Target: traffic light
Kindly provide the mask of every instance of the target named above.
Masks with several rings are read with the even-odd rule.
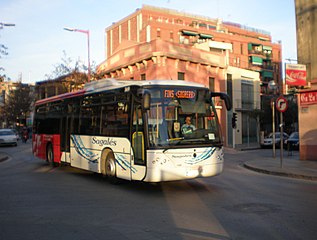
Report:
[[[232,118],[232,128],[236,128],[237,117],[237,113],[234,112]]]

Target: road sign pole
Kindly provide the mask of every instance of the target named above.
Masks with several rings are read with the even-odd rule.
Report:
[[[280,112],[280,122],[281,120],[280,127],[280,168],[283,168],[283,145],[284,141],[283,122],[283,112]]]
[[[276,156],[275,140],[275,101],[276,100],[272,101],[272,127],[273,139],[273,143],[272,147],[273,151],[273,158],[277,157]]]
[[[288,108],[288,103],[286,98],[281,95],[276,101],[276,107],[277,109],[280,113],[280,166],[282,169],[283,165],[283,148],[284,140],[283,121],[283,114]]]

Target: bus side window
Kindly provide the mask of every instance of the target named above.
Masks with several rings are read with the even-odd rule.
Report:
[[[129,133],[129,123],[128,108],[128,104],[124,102],[118,102],[116,114],[116,120],[118,124],[117,123],[118,135],[120,137],[128,137]]]
[[[114,106],[111,104],[107,105],[104,105],[102,109],[102,135],[108,136],[112,136],[116,134],[115,133],[116,129],[115,129],[113,124],[115,120],[115,113]]]

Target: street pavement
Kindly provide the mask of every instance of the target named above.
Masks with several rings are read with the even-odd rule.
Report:
[[[225,148],[225,153],[227,153],[234,156],[234,158],[243,162],[243,166],[248,169],[262,173],[280,176],[302,179],[317,181],[317,156],[315,161],[300,160],[299,151],[291,151],[293,152],[283,151],[282,157],[281,154],[280,149],[276,149],[275,157],[272,149],[262,149],[254,148],[256,149],[237,150],[230,148]]]
[[[5,153],[1,152],[0,153],[0,162],[4,161],[8,159],[8,157]]]
[[[284,151],[282,158],[279,150],[280,149],[276,150],[275,158],[273,155],[273,151],[265,151],[257,149],[251,150],[242,151],[229,148],[225,148],[225,155],[226,152],[230,155],[234,156],[234,158],[243,162],[243,166],[247,169],[262,173],[281,176],[295,178],[317,181],[317,159],[315,161],[299,160],[299,151],[293,151],[292,153]],[[0,150],[0,163],[8,159],[9,158],[5,153]]]

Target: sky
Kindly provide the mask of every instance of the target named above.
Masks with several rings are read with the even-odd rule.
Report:
[[[282,41],[282,56],[283,62],[289,62],[285,59],[297,59],[295,9],[293,0],[268,0],[264,1],[256,0],[56,0],[52,1],[46,0],[0,0],[0,23],[14,23],[16,27],[5,27],[0,30],[0,43],[8,47],[8,56],[1,56],[0,67],[6,68],[3,73],[13,81],[21,79],[23,83],[32,83],[44,80],[53,72],[55,66],[61,63],[65,52],[67,57],[75,61],[79,60],[88,65],[87,35],[82,33],[65,31],[64,27],[86,30],[90,31],[90,61],[97,65],[105,60],[106,45],[105,40],[105,29],[113,23],[120,20],[134,12],[137,8],[141,8],[143,4],[176,10],[181,12],[213,18],[220,18],[224,21],[229,21],[270,32],[273,42]]]

